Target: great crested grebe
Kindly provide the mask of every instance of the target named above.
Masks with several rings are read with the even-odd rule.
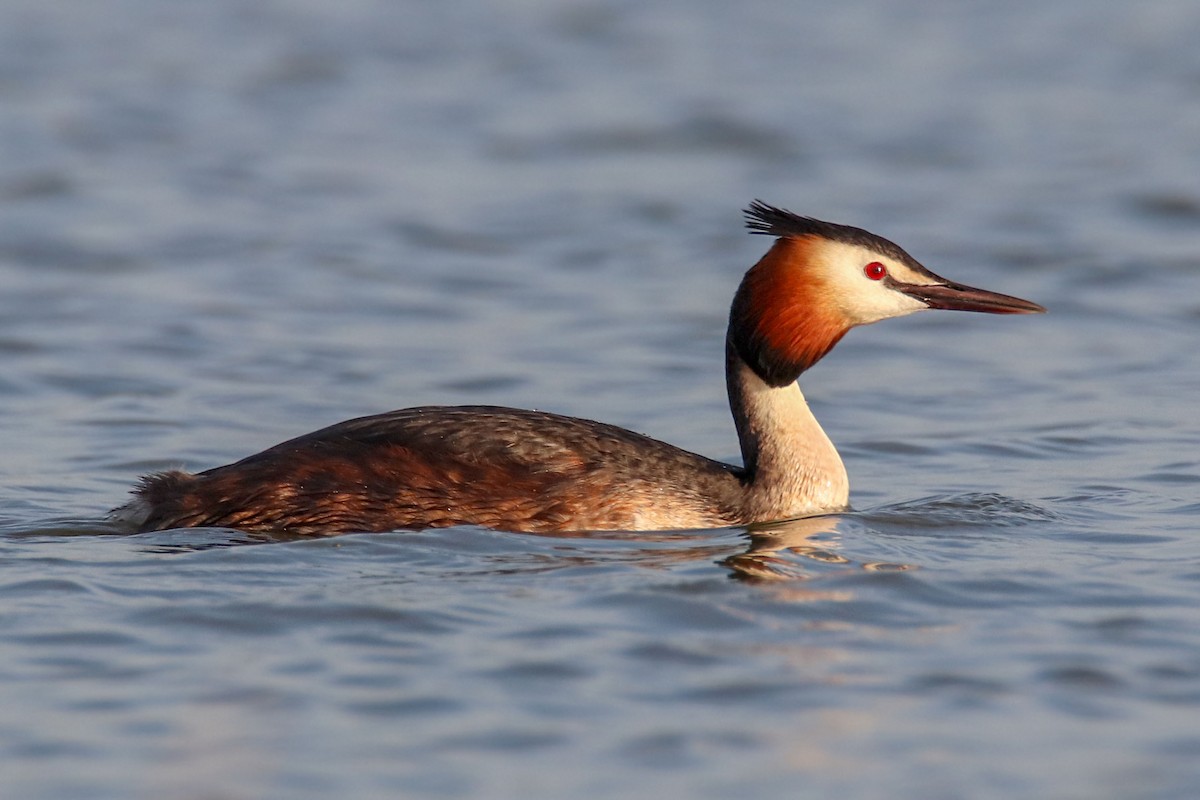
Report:
[[[726,385],[744,466],[721,463],[613,425],[536,411],[486,406],[418,407],[350,420],[291,440],[237,462],[195,474],[173,471],[143,477],[132,501],[112,512],[115,520],[143,531],[202,526],[312,534],[474,525],[511,531],[648,530],[710,528],[796,518],[848,508],[848,477],[838,453],[811,412],[796,382],[799,375],[823,357],[850,328],[931,308],[1006,314],[1044,312],[1036,303],[950,282],[930,272],[896,244],[859,228],[815,220],[756,201],[744,213],[751,232],[778,237],[768,252],[744,277],[733,299],[726,342]]]

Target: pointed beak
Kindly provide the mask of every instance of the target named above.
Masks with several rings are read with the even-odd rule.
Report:
[[[940,284],[923,285],[900,283],[894,284],[897,290],[923,302],[931,309],[957,310],[1000,314],[1013,314],[1044,313],[1046,309],[1038,304],[1018,298],[950,282]]]

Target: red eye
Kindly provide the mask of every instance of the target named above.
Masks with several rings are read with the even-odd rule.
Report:
[[[887,276],[887,270],[884,264],[877,262],[871,262],[864,267],[864,273],[869,279],[878,281]]]

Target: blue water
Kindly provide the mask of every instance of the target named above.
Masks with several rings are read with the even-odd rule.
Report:
[[[1200,432],[1200,7],[1193,2],[952,4],[911,0],[852,3],[285,3],[7,2],[0,6],[0,778],[4,799],[520,797],[1191,798],[1200,794]],[[892,237],[938,274],[1046,304],[1041,318],[930,313],[854,331],[801,384],[851,472],[853,512],[766,529],[549,537],[464,529],[292,541],[213,529],[120,536],[103,517],[144,471],[211,467],[344,418],[423,403],[488,403],[540,408],[618,423],[720,459],[738,455],[721,377],[724,324],[733,287],[766,243],[741,231],[739,210],[755,198]]]

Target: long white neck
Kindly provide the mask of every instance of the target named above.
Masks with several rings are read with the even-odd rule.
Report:
[[[848,506],[849,484],[845,467],[834,446],[813,415],[798,385],[794,382],[778,387],[769,386],[741,359],[732,343],[727,343],[726,371],[728,392],[748,480],[746,491],[746,513],[751,521],[781,520],[843,509]]]

